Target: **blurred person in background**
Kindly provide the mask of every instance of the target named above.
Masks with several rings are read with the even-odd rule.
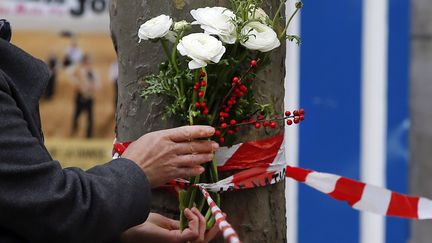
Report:
[[[81,49],[78,44],[78,41],[76,37],[72,36],[70,46],[66,49],[65,56],[63,61],[63,65],[66,69],[66,71],[70,78],[72,79],[76,69],[81,62],[84,55],[82,50]]]
[[[114,91],[114,114],[116,113],[118,98],[118,85],[119,71],[118,60],[116,60],[111,64],[108,75],[110,81],[113,85]]]
[[[56,54],[52,49],[49,53],[48,57],[46,62],[50,72],[50,78],[48,82],[47,87],[45,91],[44,98],[47,100],[51,100],[53,97],[55,93],[55,88],[57,79],[58,63],[58,58]]]
[[[0,204],[0,243],[54,242],[73,243],[128,243],[151,242],[177,243],[181,242],[200,243],[209,242],[217,233],[216,227],[205,234],[206,221],[196,208],[184,211],[188,221],[188,229],[179,231],[179,222],[154,213],[150,213],[151,197],[151,188],[156,188],[176,178],[185,178],[201,174],[204,170],[200,165],[212,159],[214,151],[218,148],[218,144],[199,138],[208,138],[214,134],[214,128],[206,126],[191,126],[159,131],[144,135],[126,149],[122,157],[84,171],[78,168],[62,168],[59,162],[54,160],[45,147],[39,112],[39,100],[50,77],[48,68],[44,62],[38,60],[9,42],[11,34],[8,22],[0,19]]]
[[[100,82],[96,72],[92,64],[91,58],[89,54],[85,54],[82,58],[81,63],[77,67],[75,71],[73,80],[74,84],[75,92],[75,107],[72,124],[72,135],[75,135],[78,129],[78,124],[79,118],[82,113],[87,113],[87,123],[86,138],[93,138],[93,122],[94,124],[93,116],[94,98],[96,94],[100,87]]]

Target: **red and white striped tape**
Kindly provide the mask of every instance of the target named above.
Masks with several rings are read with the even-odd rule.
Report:
[[[370,212],[386,216],[391,216],[415,219],[432,219],[432,201],[426,198],[409,196],[394,192],[387,189],[367,184],[347,178],[332,174],[322,173],[295,167],[287,167],[286,176],[292,178],[328,195],[334,199],[344,201],[354,208],[358,210]]]
[[[230,243],[239,243],[241,242],[238,235],[229,223],[227,222],[225,217],[220,209],[217,205],[212,199],[206,189],[201,186],[198,186],[203,195],[207,202],[216,221],[216,223],[221,232],[222,232],[224,239]]]
[[[387,189],[374,186],[336,175],[287,166],[286,164],[283,146],[283,136],[279,135],[272,138],[238,144],[229,148],[225,147],[220,149],[216,155],[217,160],[219,165],[218,169],[222,171],[231,170],[241,170],[240,172],[213,184],[199,184],[208,191],[217,192],[245,189],[258,187],[276,183],[282,180],[286,177],[292,178],[328,195],[334,199],[344,201],[354,208],[360,210],[387,216],[392,216],[415,219],[432,219],[432,201],[426,198],[409,196],[394,192]],[[114,151],[115,157],[119,157],[126,148],[128,144],[116,144]],[[188,186],[182,181],[175,181],[174,186]]]

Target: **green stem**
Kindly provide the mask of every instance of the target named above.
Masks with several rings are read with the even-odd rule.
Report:
[[[285,6],[286,0],[281,0],[281,4],[279,6],[278,10],[277,10],[274,18],[272,22],[272,26],[274,30],[275,29],[277,21],[281,16],[281,12],[284,6]]]
[[[180,219],[180,229],[183,231],[187,226],[187,220],[184,214],[185,207],[186,191],[182,190],[179,193],[179,201]]]
[[[299,12],[300,8],[296,8],[296,9],[290,17],[283,31],[279,36],[280,41],[281,40],[285,38],[286,38],[286,33],[293,19],[296,15]]]
[[[170,65],[174,67],[174,63],[173,65],[172,61],[169,49],[167,43],[168,42],[164,39],[160,39],[164,52],[170,64]]]

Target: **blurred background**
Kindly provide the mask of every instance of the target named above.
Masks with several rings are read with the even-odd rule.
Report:
[[[286,109],[291,110],[300,107],[306,108],[308,120],[298,128],[289,127],[286,132],[288,161],[293,165],[341,175],[385,187],[395,191],[432,198],[432,164],[430,160],[432,141],[432,17],[432,0],[347,0],[321,1],[303,0],[305,7],[290,29],[290,34],[299,34],[303,41],[300,47],[292,43],[287,44]],[[109,34],[109,0],[0,0],[0,18],[7,18],[13,26],[13,43],[46,62],[52,71],[51,82],[41,103],[42,123],[49,151],[65,166],[78,166],[84,168],[109,160],[115,127],[116,81],[118,75],[115,52]],[[403,219],[385,218],[358,212],[318,192],[288,180],[287,185],[287,200],[288,242],[371,243],[416,243],[429,242],[432,237],[432,225],[430,221],[416,222]],[[287,11],[291,12],[295,1],[288,0]],[[187,1],[173,0],[176,4]]]
[[[11,42],[21,48],[47,63],[52,74],[48,87],[40,103],[40,110],[43,128],[47,146],[54,157],[60,161],[66,166],[79,166],[87,169],[98,162],[109,161],[114,137],[117,75],[116,55],[111,41],[109,29],[109,2],[104,0],[81,1],[75,0],[0,0],[0,18],[8,19],[12,23],[13,33]]]

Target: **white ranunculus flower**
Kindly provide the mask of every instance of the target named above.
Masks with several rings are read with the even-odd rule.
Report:
[[[259,22],[255,21],[246,25],[242,30],[242,34],[246,36],[247,34],[248,38],[246,41],[241,40],[242,45],[251,50],[257,50],[263,52],[267,52],[272,50],[280,46],[280,42],[276,33],[272,28]]]
[[[265,11],[261,8],[257,8],[253,7],[250,11],[249,14],[249,19],[254,20],[258,20],[262,22],[262,23],[266,23],[269,18],[269,17]]]
[[[177,46],[177,48],[181,55],[186,56],[193,59],[188,63],[189,69],[195,69],[207,66],[209,62],[218,63],[222,57],[226,50],[221,41],[214,37],[204,33],[195,33],[186,36],[182,38]]]
[[[191,24],[199,24],[204,31],[208,34],[213,35],[217,35],[224,43],[233,44],[236,42],[237,36],[236,30],[236,26],[233,21],[236,16],[232,11],[222,7],[208,7],[204,8],[201,8],[191,11],[191,14],[196,21]]]
[[[171,27],[173,23],[173,21],[170,16],[164,15],[160,15],[160,16],[153,18],[142,24],[138,32],[138,36],[140,40],[145,40],[161,38],[166,36],[170,30]]]
[[[184,20],[177,22],[174,23],[174,31],[178,32],[186,29],[189,28],[190,25],[191,24]]]

